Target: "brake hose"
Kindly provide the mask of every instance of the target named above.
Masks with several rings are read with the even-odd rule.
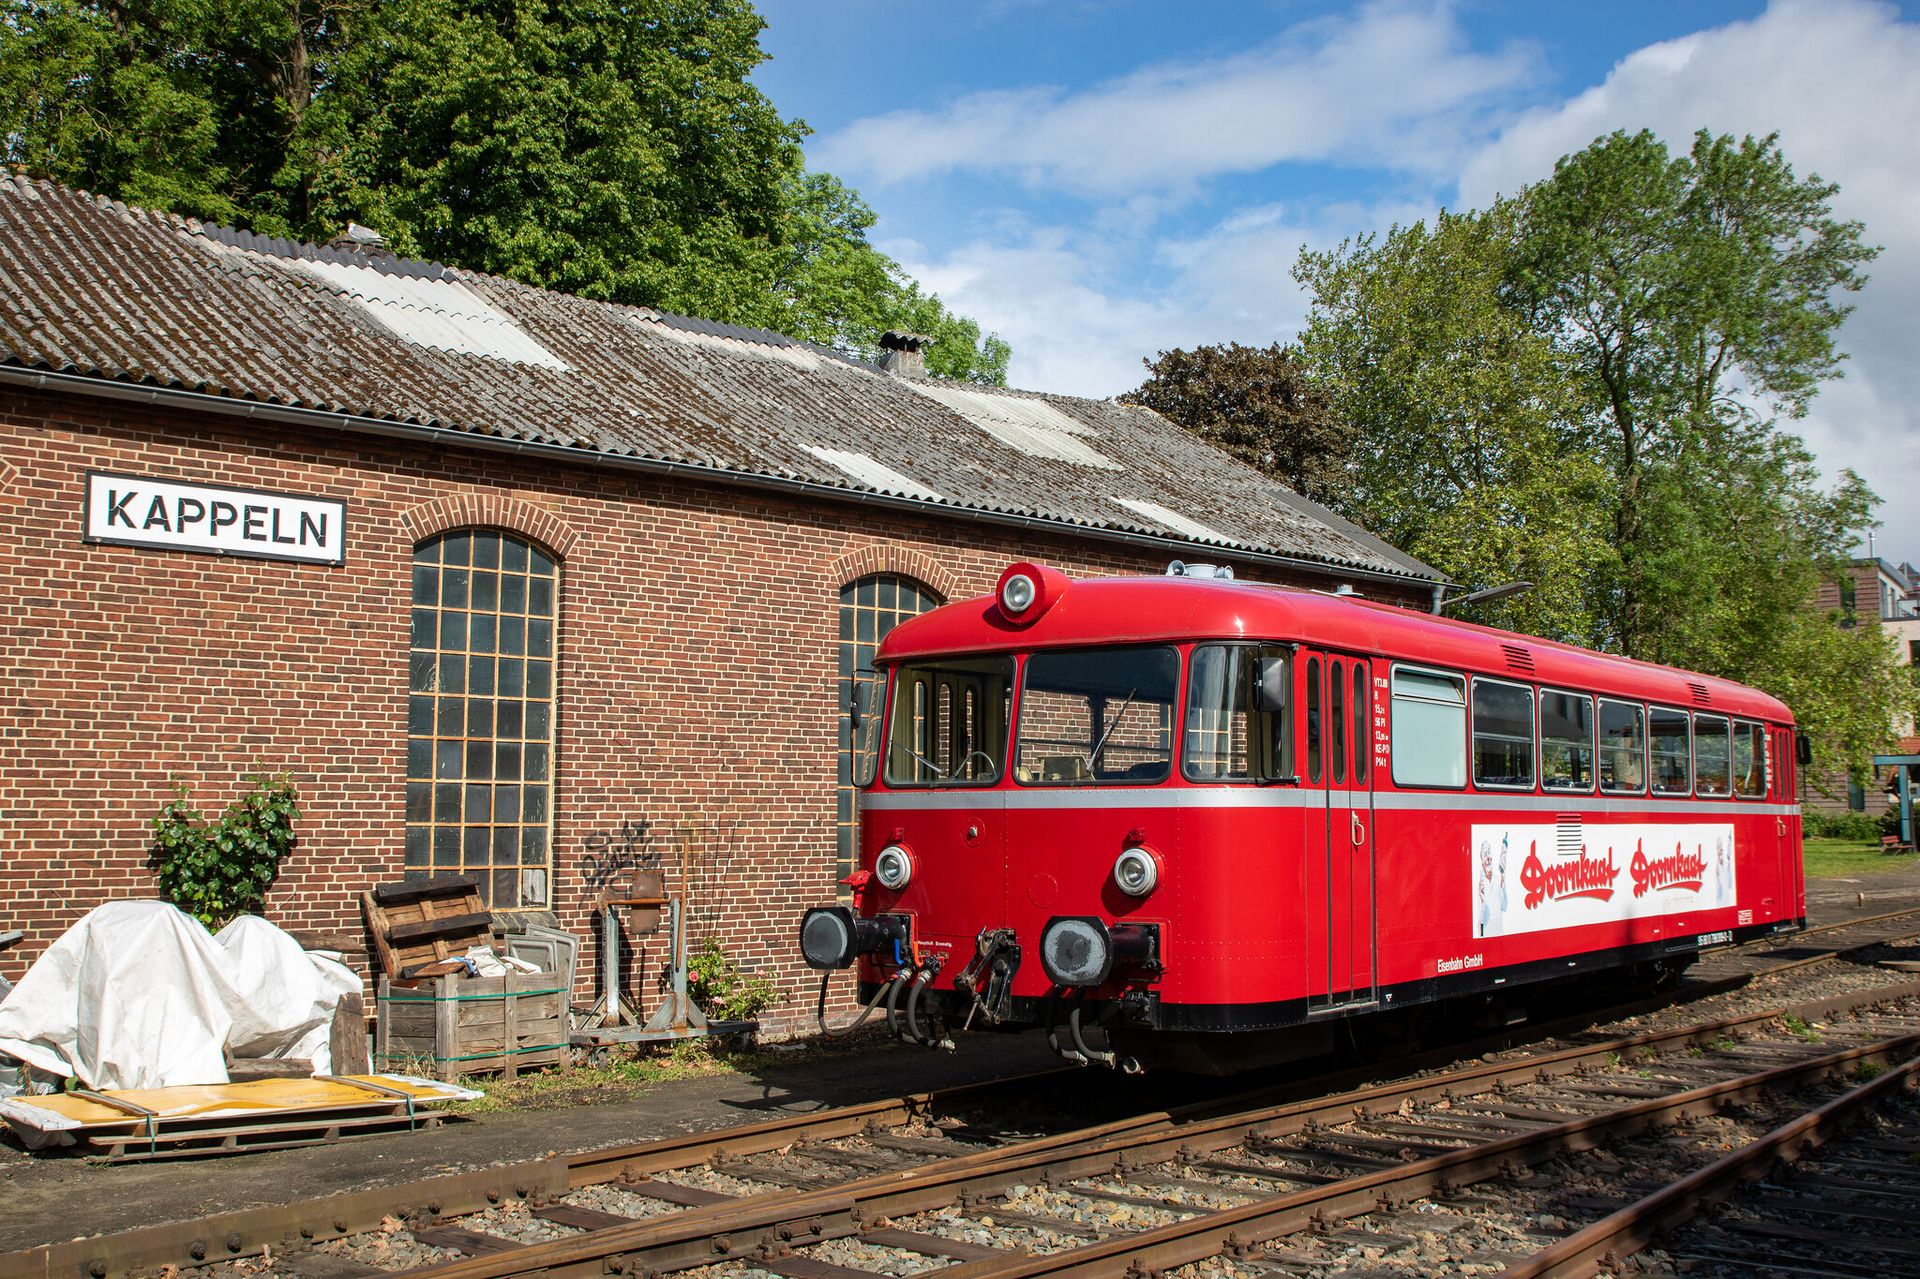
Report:
[[[852,1033],[865,1023],[876,1010],[897,982],[897,977],[882,985],[863,1009],[855,1020],[846,1026],[836,1030],[827,1025],[825,1008],[828,987],[832,972],[823,973],[816,1013],[816,1018],[822,1035],[829,1038],[843,1037]]]

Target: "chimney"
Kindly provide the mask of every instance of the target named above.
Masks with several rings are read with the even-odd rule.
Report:
[[[880,339],[882,351],[879,362],[882,371],[900,378],[925,378],[926,370],[922,349],[933,340],[929,336],[888,330]]]
[[[372,228],[350,221],[347,228],[330,242],[328,247],[361,254],[378,255],[390,253],[385,238]]]

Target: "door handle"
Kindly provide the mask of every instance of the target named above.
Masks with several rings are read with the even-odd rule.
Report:
[[[1352,844],[1356,847],[1361,846],[1365,841],[1366,834],[1365,827],[1357,813],[1350,813]]]
[[[1776,817],[1776,831],[1777,835],[1782,837],[1786,834],[1784,821],[1781,817]]]

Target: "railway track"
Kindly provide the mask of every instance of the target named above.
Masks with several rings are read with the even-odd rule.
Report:
[[[1354,1106],[1423,1105],[1422,1098],[1513,1088],[1536,1076],[1552,1078],[1650,1052],[1680,1052],[1755,1032],[1786,1010],[1772,1009],[1700,1026],[1584,1045],[1515,1062],[1484,1063],[1399,1084],[1322,1096],[1366,1077],[1357,1070],[1015,1141],[1020,1124],[982,1124],[977,1117],[1017,1103],[1046,1109],[1047,1088],[1082,1088],[1086,1077],[1070,1071],[889,1100],[716,1132],[516,1165],[51,1246],[0,1258],[0,1274],[103,1277],[176,1265],[237,1274],[270,1273],[332,1279],[433,1267],[449,1276],[667,1271],[785,1250],[765,1272],[800,1279],[849,1279],[802,1246],[888,1249],[893,1270],[988,1265],[1004,1244],[874,1224],[883,1219],[1005,1199],[1011,1187],[1069,1177],[1087,1160],[1144,1161],[1171,1141],[1176,1154],[1191,1141],[1216,1142],[1254,1124],[1330,1127]],[[1827,943],[1812,954],[1802,933],[1746,971],[1717,976],[1694,993],[1798,968],[1920,930],[1920,912],[1907,910],[1823,929]],[[1575,1032],[1596,1020],[1589,1015],[1469,1045],[1487,1053],[1530,1036]],[[1147,1221],[1169,1186],[1103,1192]],[[1459,1059],[1459,1045],[1395,1065],[1413,1070]],[[1825,1016],[1858,997],[1849,996],[1794,1011],[1807,1019]],[[1100,1225],[1054,1226],[1063,1238],[1099,1234]],[[1010,1219],[1004,1204],[996,1220],[1004,1231]]]

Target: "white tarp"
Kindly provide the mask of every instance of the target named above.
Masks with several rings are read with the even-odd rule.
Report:
[[[302,950],[292,938],[262,918],[244,916],[213,936],[197,921],[162,901],[116,902],[90,911],[37,960],[0,1008],[0,1052],[100,1090],[227,1082],[223,1047],[238,1056],[311,1057],[317,1073],[330,1073],[329,1032],[335,1008],[346,994],[360,991],[360,979],[342,964]]]

